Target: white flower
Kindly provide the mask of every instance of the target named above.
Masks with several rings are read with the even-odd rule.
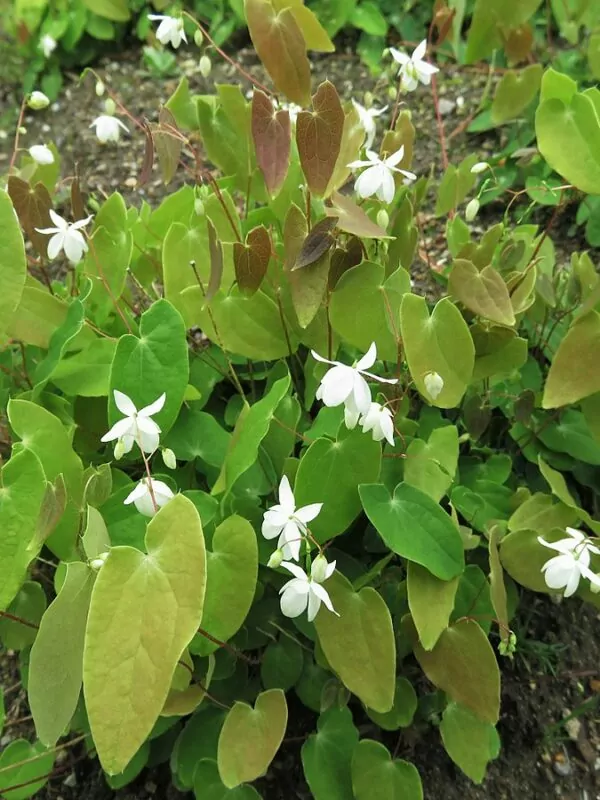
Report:
[[[159,436],[161,429],[151,417],[163,408],[166,398],[165,392],[156,400],[138,411],[132,400],[126,394],[114,389],[115,405],[126,416],[114,424],[110,430],[102,437],[101,441],[106,442],[116,440],[120,444],[121,454],[129,453],[133,447],[135,441],[145,453],[153,453],[159,445]]]
[[[315,503],[296,509],[295,499],[288,478],[284,475],[280,483],[278,492],[279,504],[275,505],[264,513],[262,528],[262,535],[269,540],[279,536],[278,547],[283,553],[283,558],[299,560],[301,542],[307,531],[307,524],[317,517],[322,507],[323,503]]]
[[[171,44],[176,50],[183,39],[187,44],[187,39],[185,34],[183,20],[180,16],[177,18],[165,15],[158,15],[150,14],[148,16],[151,21],[159,20],[160,22],[156,32],[157,39],[164,45]]]
[[[138,484],[127,497],[124,501],[124,504],[134,503],[138,511],[142,514],[149,517],[154,516],[156,512],[173,498],[174,494],[167,484],[158,480],[145,477]],[[154,503],[152,499],[152,494],[154,495]],[[152,493],[150,491],[150,485],[152,489]]]
[[[443,378],[436,372],[433,371],[428,373],[424,377],[424,381],[425,389],[433,400],[437,399],[437,398],[443,389],[444,385]]]
[[[546,547],[557,551],[560,555],[551,558],[543,565],[542,570],[546,584],[551,589],[564,589],[564,597],[569,597],[576,592],[581,577],[588,578],[594,587],[600,587],[600,578],[589,569],[590,559],[590,553],[600,555],[600,549],[592,544],[582,532],[567,526],[566,531],[569,537],[555,542],[549,542],[538,536],[538,541]]]
[[[96,136],[101,143],[116,142],[119,140],[121,128],[128,133],[128,128],[117,117],[108,115],[100,115],[93,121],[89,127],[95,127]]]
[[[328,565],[324,556],[317,556],[311,567],[311,576],[309,577],[305,571],[296,564],[284,561],[281,565],[295,576],[280,589],[280,598],[281,610],[284,616],[291,618],[297,617],[308,608],[308,621],[312,622],[316,616],[322,602],[330,612],[336,613],[327,592],[321,584],[334,573],[336,561]]]
[[[401,88],[405,91],[410,92],[417,88],[419,81],[425,85],[429,85],[431,81],[431,77],[440,70],[423,60],[427,49],[427,41],[423,40],[415,49],[410,57],[406,54],[394,48],[390,48],[390,52],[395,61],[400,64]]]
[[[54,155],[47,145],[35,145],[30,147],[28,151],[33,160],[40,165],[49,165],[54,163]]]
[[[392,414],[390,409],[376,402],[372,402],[368,411],[361,416],[360,422],[363,432],[367,432],[372,431],[372,436],[375,441],[380,441],[386,439],[394,447],[394,440],[393,435],[394,431]]]
[[[378,154],[371,150],[366,151],[367,160],[356,160],[346,166],[352,168],[369,167],[360,174],[355,183],[355,191],[360,198],[366,198],[376,194],[379,199],[390,204],[394,197],[395,191],[394,172],[402,174],[410,180],[415,180],[416,176],[414,173],[401,169],[396,166],[402,159],[404,155],[404,145],[399,150],[382,160]]]
[[[39,43],[39,47],[43,54],[45,58],[49,58],[57,46],[57,41],[53,37],[48,34],[44,34],[40,39]]]
[[[39,110],[45,108],[49,106],[50,102],[49,98],[41,91],[35,90],[30,95],[28,99],[28,105],[31,109],[35,110]]]
[[[379,116],[386,111],[388,107],[387,105],[381,109],[371,108],[366,108],[352,98],[353,105],[359,115],[360,122],[366,134],[366,138],[364,146],[367,150],[371,148],[376,134],[376,129],[375,118]]]
[[[38,232],[48,235],[53,234],[48,244],[47,254],[49,259],[53,260],[63,249],[69,261],[73,264],[77,264],[82,258],[84,253],[88,251],[88,246],[80,230],[92,220],[91,216],[73,223],[69,223],[50,208],[49,213],[55,228],[34,229]]]
[[[346,424],[349,429],[355,427],[361,414],[366,414],[369,410],[371,403],[371,393],[368,385],[363,375],[383,383],[396,384],[398,379],[385,379],[366,371],[375,363],[377,355],[376,346],[373,341],[366,354],[353,365],[349,366],[337,361],[331,361],[322,357],[314,351],[311,351],[313,357],[320,362],[333,365],[332,369],[328,370],[322,379],[316,393],[316,398],[323,401],[326,406],[333,407],[344,404]]]

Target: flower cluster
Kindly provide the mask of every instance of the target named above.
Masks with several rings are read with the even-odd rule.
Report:
[[[566,531],[568,537],[554,542],[548,542],[542,537],[537,537],[540,544],[559,553],[544,564],[542,570],[546,584],[551,589],[555,590],[564,589],[564,597],[569,597],[577,591],[581,578],[589,579],[592,592],[596,593],[600,591],[600,575],[594,573],[590,568],[591,554],[600,555],[600,549],[595,545],[578,529],[567,527]]]

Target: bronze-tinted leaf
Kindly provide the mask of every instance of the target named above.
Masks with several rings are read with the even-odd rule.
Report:
[[[8,192],[20,222],[28,237],[39,254],[46,258],[48,241],[48,236],[39,233],[34,229],[39,228],[54,227],[49,215],[49,211],[53,206],[51,197],[47,189],[41,182],[32,187],[25,181],[15,176],[10,176],[8,180]]]
[[[343,195],[335,191],[332,196],[332,207],[325,207],[325,213],[331,217],[338,217],[337,225],[341,230],[359,237],[366,238],[376,238],[385,239],[393,238],[382,228],[370,219],[364,210],[359,206],[349,197]]]
[[[215,228],[211,220],[207,218],[208,238],[210,261],[210,272],[209,281],[204,301],[209,302],[220,288],[223,272],[223,250]]]
[[[303,0],[272,0],[274,8],[278,11],[288,7],[295,19],[301,31],[305,41],[307,49],[323,52],[335,52],[335,46],[314,13],[304,5]]]
[[[291,139],[291,127],[289,113],[286,109],[276,111],[270,98],[262,91],[255,89],[252,100],[252,133],[256,154],[257,163],[264,177],[267,189],[271,195],[276,195],[286,177],[289,164]]]
[[[271,253],[271,241],[267,229],[262,225],[249,232],[245,244],[238,242],[234,243],[234,264],[236,277],[240,291],[250,296],[258,290],[267,270]]]
[[[303,111],[298,114],[296,125],[296,139],[302,168],[310,190],[316,195],[323,196],[326,191],[340,152],[345,116],[338,94],[332,83],[325,81],[318,88],[312,99],[313,112]]]
[[[285,218],[284,229],[284,265],[286,270],[291,270],[294,266],[308,232],[308,225],[304,213],[296,204],[292,203]]]
[[[168,184],[173,177],[177,168],[182,148],[182,140],[173,115],[167,108],[163,107],[159,113],[159,124],[154,126],[152,130],[152,136],[159,162],[164,183]]]
[[[510,29],[507,34],[503,43],[504,51],[511,65],[525,61],[530,53],[533,43],[533,31],[531,25],[526,22],[521,25]]]
[[[348,241],[344,247],[336,247],[332,254],[329,275],[329,288],[333,290],[341,276],[348,270],[354,266],[357,266],[363,259],[363,248],[360,240],[356,237],[352,236]]]
[[[82,219],[86,216],[85,207],[85,200],[81,190],[80,178],[76,166],[75,176],[71,184],[71,211],[73,219],[77,220]]]
[[[328,197],[331,193],[344,185],[352,171],[348,164],[357,159],[364,141],[366,134],[358,112],[352,104],[345,115],[340,150],[335,167],[324,196]]]
[[[309,105],[311,80],[310,66],[306,53],[306,44],[300,28],[289,8],[282,10],[278,14],[270,0],[244,0],[244,6],[249,32],[257,54],[278,90],[286,96],[289,101],[305,106]]]
[[[315,224],[303,243],[292,270],[302,269],[315,262],[326,252],[333,246],[335,239],[330,233],[335,227],[338,219],[334,217],[326,217]]]
[[[143,160],[141,170],[138,179],[138,186],[142,186],[146,184],[150,178],[152,171],[154,159],[154,142],[151,130],[148,124],[144,121],[143,126],[145,137],[145,147]]]
[[[300,326],[305,329],[315,317],[321,306],[327,287],[330,262],[330,254],[328,248],[317,259],[301,270],[292,270],[289,274],[292,301]]]

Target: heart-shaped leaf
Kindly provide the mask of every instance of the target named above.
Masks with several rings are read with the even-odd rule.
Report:
[[[482,317],[502,325],[513,326],[516,322],[508,288],[500,274],[490,265],[479,271],[473,263],[464,259],[455,259],[449,277],[449,291],[453,298],[461,303],[467,308]]]
[[[327,80],[320,84],[312,99],[313,112],[302,111],[298,114],[296,124],[296,139],[301,166],[310,191],[317,196],[323,196],[334,171],[340,150],[345,119],[345,115],[335,86]]]
[[[283,739],[287,725],[288,712],[284,692],[279,689],[271,689],[258,695],[254,707],[240,701],[236,702],[228,713],[219,736],[217,761],[219,773],[224,785],[231,789],[243,783],[252,781],[264,774],[275,756]]]
[[[261,796],[251,785],[245,785],[230,789],[224,785],[220,777],[217,762],[213,759],[203,758],[198,761],[194,773],[194,795],[197,800],[261,800]]]
[[[267,271],[271,254],[271,240],[268,232],[263,224],[248,233],[245,244],[234,242],[234,262],[236,278],[241,293],[247,296],[251,296],[258,290]]]
[[[562,340],[553,358],[544,389],[543,408],[555,408],[577,402],[600,391],[600,373],[597,368],[598,353],[600,346],[600,315],[596,310],[591,312],[575,320]]]
[[[543,69],[542,64],[532,64],[519,71],[510,70],[504,73],[496,88],[491,110],[492,120],[497,126],[516,118],[527,108],[539,91]]]
[[[355,748],[352,760],[352,783],[355,800],[422,800],[423,796],[422,784],[418,771],[414,765],[406,761],[392,758],[387,748],[379,742],[368,739],[362,739]]]
[[[252,133],[256,154],[257,163],[263,175],[267,189],[272,196],[277,194],[283,183],[289,166],[291,138],[291,126],[289,113],[287,109],[276,110],[270,98],[259,89],[255,89],[252,98]]]
[[[8,179],[8,196],[4,191],[0,192],[0,240],[3,244],[0,253],[0,258],[2,265],[2,284],[3,292],[0,318],[4,328],[8,323],[10,317],[16,308],[24,287],[26,273],[23,269],[25,253],[22,235],[15,219],[11,203],[28,238],[41,256],[46,258],[49,239],[47,235],[39,233],[36,228],[52,227],[49,211],[53,205],[48,189],[42,183],[38,183],[32,188],[28,182],[11,175]]]
[[[444,711],[440,728],[443,745],[450,757],[465,774],[473,781],[479,784],[483,781],[488,763],[499,755],[500,747],[500,740],[495,727],[491,724],[481,720],[467,708],[456,703],[450,703]]]
[[[381,729],[388,731],[392,731],[397,730],[401,727],[409,727],[414,717],[418,705],[418,701],[416,693],[411,683],[405,677],[398,677],[396,681],[396,685],[394,697],[394,702],[391,710],[384,713],[377,712],[372,709],[366,709],[368,715]]]
[[[46,783],[52,772],[55,758],[55,752],[47,752],[45,747],[39,741],[31,745],[26,739],[15,739],[8,744],[0,755],[0,796],[17,800],[25,800],[36,795]]]
[[[363,209],[350,197],[334,191],[331,198],[333,205],[325,207],[325,212],[328,216],[337,217],[337,227],[345,232],[361,238],[389,239],[394,238],[376,223],[372,221]]]
[[[320,715],[317,724],[317,733],[313,733],[303,745],[301,754],[305,777],[315,800],[345,800],[352,796],[351,765],[353,753],[359,739],[358,731],[353,723],[351,711],[348,707],[338,708],[332,707]]]
[[[425,650],[431,650],[444,630],[448,627],[450,616],[453,610],[459,581],[458,577],[448,581],[443,581],[433,575],[425,568],[414,562],[409,562],[407,574],[407,584],[409,608],[419,636],[419,640]]]
[[[363,588],[360,592],[355,592],[350,582],[336,571],[327,582],[327,590],[338,616],[322,609],[316,616],[315,625],[321,646],[328,662],[347,688],[369,707],[380,712],[388,712],[393,706],[395,686],[396,650],[391,617],[388,608],[380,595],[370,587]]]

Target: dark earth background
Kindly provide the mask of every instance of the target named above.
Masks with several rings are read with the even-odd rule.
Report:
[[[567,800],[600,800],[600,617],[595,609],[581,605],[577,599],[562,602],[524,592],[514,625],[519,646],[514,661],[502,659],[502,714],[498,728],[502,742],[501,756],[491,764],[482,786],[474,786],[452,763],[443,748],[436,725],[426,718],[398,733],[386,735],[385,744],[399,757],[413,761],[421,772],[426,800],[549,800],[555,797]],[[63,156],[62,176],[72,175],[77,164],[83,188],[101,198],[118,189],[129,203],[139,204],[144,198],[154,206],[185,179],[178,175],[166,189],[156,170],[145,187],[136,188],[144,151],[144,137],[136,132],[115,145],[101,146],[88,126],[103,110],[103,100],[96,97],[91,77],[78,84],[78,76],[68,76],[61,97],[47,110],[26,115],[24,145],[53,141]],[[168,762],[148,768],[134,783],[116,792],[108,788],[96,761],[86,758],[83,751],[75,747],[58,754],[54,776],[36,796],[45,800],[164,800],[184,797],[171,786]],[[451,163],[456,163],[475,150],[482,160],[500,150],[513,129],[503,128],[478,136],[465,133],[469,115],[476,111],[487,77],[487,69],[448,67],[441,72],[438,83]],[[178,78],[157,78],[141,65],[140,51],[134,48],[124,56],[107,57],[95,68],[134,116],[155,120],[161,105],[177,87]],[[256,785],[265,800],[308,800],[311,796],[302,774],[300,746],[316,725],[314,715],[308,714],[291,691],[289,695],[291,726],[268,775]],[[389,103],[385,86],[377,82],[349,50],[314,61],[315,82],[329,77],[343,97],[363,100],[364,91],[374,91],[377,107]],[[419,215],[423,234],[411,272],[417,290],[431,297],[441,292],[429,266],[440,269],[448,262],[442,223],[433,217],[432,204]],[[16,737],[35,738],[25,694],[20,685],[17,654],[0,652],[0,682],[5,690],[7,721],[0,742],[0,749]],[[419,175],[428,173],[433,162],[440,173],[440,150],[431,93],[422,88],[408,97],[417,132],[412,169]],[[18,82],[3,78],[0,64],[0,172],[6,171],[12,148],[16,110],[20,102]],[[237,75],[230,65],[216,62],[208,80],[202,78],[190,50],[177,52],[179,66],[195,92],[209,92],[214,82],[237,82]],[[570,253],[587,247],[573,232],[574,211],[568,208],[554,223],[551,234],[556,246],[558,264],[568,265]],[[502,204],[483,208],[473,227],[475,238],[502,217]],[[404,665],[420,696],[432,690],[411,658]],[[362,735],[379,735],[357,706],[351,708]],[[261,72],[250,49],[231,53],[250,71]],[[547,223],[544,209],[538,221]]]

